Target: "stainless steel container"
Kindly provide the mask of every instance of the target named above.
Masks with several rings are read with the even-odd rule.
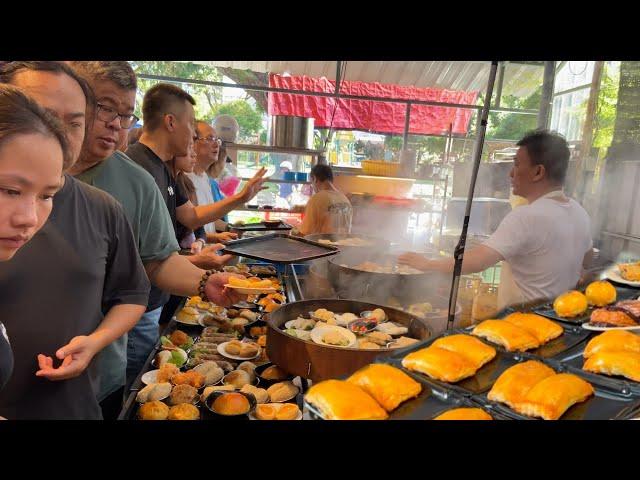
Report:
[[[312,149],[313,145],[314,119],[312,118],[289,116],[280,116],[276,115],[271,117],[270,130],[270,144],[273,146]]]

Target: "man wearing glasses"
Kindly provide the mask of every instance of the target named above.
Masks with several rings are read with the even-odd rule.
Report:
[[[136,124],[138,118],[133,114],[137,84],[135,73],[126,61],[96,61],[92,62],[70,62],[73,69],[88,81],[96,96],[95,118],[89,130],[79,160],[72,170],[72,174],[83,181],[108,192],[121,202],[132,227],[142,261],[153,285],[164,291],[183,296],[197,294],[197,286],[204,272],[184,257],[174,254],[179,250],[170,214],[153,177],[123,153],[117,150],[121,133]],[[146,314],[129,333],[108,347],[108,354],[102,356],[99,400],[103,408],[103,415],[106,419],[115,417],[121,408],[122,390],[125,385],[125,368],[130,381],[138,374],[158,338],[158,317],[164,303],[162,291],[154,289],[157,293],[150,296]],[[220,274],[208,277],[213,291],[217,289],[223,303],[222,288],[227,276]]]

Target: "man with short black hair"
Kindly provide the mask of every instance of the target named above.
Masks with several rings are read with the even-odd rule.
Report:
[[[197,267],[184,256],[177,255],[179,248],[169,213],[153,177],[116,148],[119,141],[139,119],[134,115],[137,81],[134,71],[126,61],[72,61],[70,66],[88,82],[94,91],[97,103],[96,117],[90,128],[79,159],[70,172],[79,179],[111,194],[122,204],[133,231],[141,258],[152,284],[168,292],[181,296],[197,295],[198,284],[205,271]],[[121,407],[126,371],[131,382],[139,372],[150,352],[136,341],[137,337],[149,338],[155,342],[158,336],[157,323],[147,317],[163,305],[149,302],[145,315],[130,332],[106,348],[103,357],[98,400],[103,403],[104,418],[115,418]],[[221,295],[228,276],[223,274],[209,276],[208,283],[212,287],[208,297],[215,298],[217,289]],[[218,298],[219,303],[224,303],[224,298]],[[132,341],[127,350],[127,339]],[[131,356],[127,359],[128,349]]]
[[[0,299],[3,321],[11,338],[16,357],[13,376],[0,394],[0,415],[14,419],[101,419],[101,411],[96,399],[102,350],[133,327],[143,313],[148,299],[149,283],[140,259],[131,229],[121,205],[112,196],[64,174],[62,188],[53,199],[53,209],[48,222],[12,260],[0,265]],[[85,135],[85,120],[93,114],[92,97],[86,83],[66,65],[56,62],[17,62],[0,69],[0,79],[21,88],[43,106],[57,115],[65,125],[77,159]]]
[[[322,233],[351,233],[352,207],[348,198],[333,185],[333,173],[330,165],[318,164],[311,168],[310,178],[313,189],[315,193],[309,200],[305,208],[305,214],[302,225],[298,227],[296,233],[303,235]]]
[[[568,290],[575,288],[584,267],[591,261],[592,243],[590,221],[587,213],[578,203],[564,194],[562,189],[566,174],[570,153],[566,140],[556,133],[543,130],[538,130],[528,134],[517,143],[519,148],[514,159],[514,165],[510,173],[513,194],[526,198],[529,204],[514,209],[502,221],[496,230],[484,244],[465,252],[462,270],[463,274],[483,271],[503,259],[513,277],[513,284],[508,288],[502,284],[499,293],[499,309],[513,305],[519,305],[543,299],[551,299]],[[405,253],[399,257],[399,262],[427,271],[452,272],[454,259],[438,260],[428,260],[416,253]]]

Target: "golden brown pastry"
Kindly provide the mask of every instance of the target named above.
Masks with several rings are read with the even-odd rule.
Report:
[[[527,331],[511,323],[504,321],[491,319],[482,322],[473,329],[473,335],[479,336],[504,347],[507,351],[523,351],[539,347],[540,343],[537,338]]]
[[[597,326],[604,325],[602,326],[624,327],[637,325],[636,320],[626,312],[622,310],[618,310],[615,306],[595,309],[590,316],[590,323]]]
[[[585,312],[588,308],[588,301],[586,296],[582,293],[576,290],[572,290],[562,294],[556,298],[553,304],[554,311],[559,317],[566,318],[575,317]]]
[[[402,365],[410,370],[423,373],[433,378],[443,381],[453,383],[474,375],[478,370],[476,364],[467,357],[457,353],[434,346],[429,347],[413,352],[404,357],[402,361]]]
[[[225,349],[226,353],[230,355],[238,356],[240,355],[242,346],[240,342],[236,340],[232,340],[226,345]]]
[[[282,369],[276,365],[272,365],[264,370],[260,376],[266,380],[282,380],[287,379],[289,375]]]
[[[186,372],[181,372],[174,374],[171,378],[171,382],[175,385],[189,385],[197,389],[203,387],[205,382],[205,378],[204,375],[194,370],[190,370]]]
[[[300,410],[297,405],[290,403],[285,403],[278,408],[276,412],[276,420],[293,420],[297,418],[300,412]]]
[[[633,263],[628,263],[618,264],[618,268],[622,277],[627,280],[632,281],[640,281],[640,262],[635,262]]]
[[[599,306],[601,307],[615,302],[617,297],[617,292],[614,286],[606,280],[601,281],[594,281],[588,285],[585,291],[585,295],[590,305]]]
[[[376,343],[374,343],[365,339],[359,339],[357,344],[358,348],[365,349],[379,349],[382,347]]]
[[[494,420],[491,416],[481,408],[456,408],[445,412],[434,418],[434,420]]]
[[[295,396],[299,392],[298,388],[292,382],[288,381],[277,383],[269,387],[267,391],[272,402],[283,402],[289,400]]]
[[[583,354],[584,358],[586,359],[599,352],[606,351],[616,351],[620,352],[624,351],[640,353],[640,336],[629,331],[621,330],[609,330],[591,339],[588,343]]]
[[[640,383],[640,352],[618,351],[600,351],[590,356],[584,363],[583,369],[587,371],[609,375],[619,375]]]
[[[200,413],[197,407],[192,404],[188,403],[182,403],[170,408],[168,416],[168,420],[200,420]]]
[[[169,403],[172,405],[176,405],[184,403],[193,403],[197,399],[198,395],[197,389],[190,385],[186,384],[182,384],[174,387],[169,397]]]
[[[383,420],[388,418],[388,414],[374,399],[358,386],[346,381],[334,380],[326,380],[312,386],[308,391],[305,397],[308,403],[314,405],[325,419],[330,420]]]
[[[563,415],[566,410],[576,403],[584,401],[594,394],[594,389],[590,384],[576,375],[563,373],[548,377],[536,384],[525,396],[523,402],[517,404],[515,410],[525,415],[531,416],[540,417],[546,420],[557,420]]]
[[[538,383],[546,378],[555,375],[555,371],[543,363],[536,361],[526,361],[515,365],[509,368],[502,373],[496,381],[487,396],[489,400],[504,403],[515,409],[516,404],[522,402],[529,391]]]
[[[172,363],[164,363],[160,368],[157,375],[157,382],[162,383],[169,382],[172,377],[180,371],[176,365]]]
[[[169,414],[169,407],[164,403],[160,401],[152,401],[142,405],[138,411],[138,415],[141,420],[166,420]]]
[[[537,314],[516,312],[509,315],[503,319],[505,321],[524,329],[534,336],[538,341],[542,345],[562,335],[564,330],[559,324]]]
[[[243,370],[234,370],[225,376],[223,382],[228,385],[232,385],[237,388],[241,388],[245,385],[251,383],[251,379],[249,374]]]
[[[387,412],[391,412],[403,402],[411,398],[417,397],[422,390],[422,386],[405,373],[398,369],[389,365],[383,364],[371,364],[362,368],[348,378],[347,381],[360,387],[380,404]]]
[[[257,344],[261,347],[266,347],[267,345],[267,335],[260,335],[257,340]]]
[[[172,389],[172,385],[167,382],[157,383],[150,384],[146,386],[136,394],[136,400],[140,403],[145,403],[158,400],[161,400],[169,396]]]
[[[204,376],[204,385],[212,385],[220,381],[224,375],[223,369],[219,367],[215,361],[206,361],[194,367],[192,370]]]
[[[215,412],[221,415],[242,415],[248,413],[251,407],[248,398],[239,393],[231,392],[220,395],[213,403],[212,407]]]
[[[180,321],[185,323],[197,325],[198,324],[199,312],[195,308],[191,307],[184,307],[181,311],[176,314],[176,318]]]
[[[170,336],[169,339],[174,345],[179,346],[187,344],[189,342],[190,338],[186,333],[179,330],[175,330]]]
[[[240,352],[239,355],[246,358],[253,357],[257,355],[259,351],[259,348],[257,344],[253,343],[242,343],[240,348]]]
[[[476,365],[476,370],[493,359],[496,354],[496,349],[469,335],[461,334],[455,334],[443,337],[433,342],[433,346],[454,352],[464,356]]]
[[[276,420],[276,414],[278,409],[275,405],[269,404],[260,404],[256,406],[255,415],[259,420]]]

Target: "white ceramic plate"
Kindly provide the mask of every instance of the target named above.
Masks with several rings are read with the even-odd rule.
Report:
[[[613,281],[620,283],[625,284],[636,287],[640,287],[640,281],[632,281],[624,279],[620,274],[617,265],[615,265],[610,268],[604,272],[605,277]]]
[[[254,411],[249,414],[250,421],[251,420],[255,420],[262,421],[255,416],[255,411]],[[274,407],[275,408],[280,408],[280,406],[284,404],[281,403],[269,403],[265,405],[270,405]],[[303,416],[302,411],[299,411],[298,416],[294,419],[291,420],[302,420]],[[273,419],[275,420],[270,420],[273,421],[281,421],[279,420]]]
[[[589,324],[589,323],[586,323],[582,324],[582,328],[593,331],[597,331],[620,330],[640,330],[640,325],[624,327],[613,327],[595,326]]]
[[[263,294],[276,293],[278,289],[272,288],[253,288],[233,286],[229,284],[223,285],[227,288],[232,289],[241,294],[249,295],[258,294]]]
[[[218,345],[218,351],[221,355],[231,359],[238,360],[249,360],[254,359],[260,356],[261,350],[260,346],[259,348],[258,346],[258,352],[256,355],[248,357],[243,357],[241,356],[228,354],[226,351],[226,347],[229,342],[225,342]]]
[[[146,385],[148,385],[152,383],[158,383],[157,381],[157,377],[159,370],[160,369],[155,369],[157,370],[152,370],[147,372],[141,377],[141,381]]]
[[[357,341],[356,337],[354,333],[345,328],[333,325],[324,324],[320,324],[315,327],[311,332],[311,339],[316,343],[323,345],[341,348],[339,347],[345,348],[352,347],[356,345]],[[343,335],[349,342],[348,344],[343,346],[327,344],[322,339],[325,334],[330,331],[334,331],[339,333]]]

